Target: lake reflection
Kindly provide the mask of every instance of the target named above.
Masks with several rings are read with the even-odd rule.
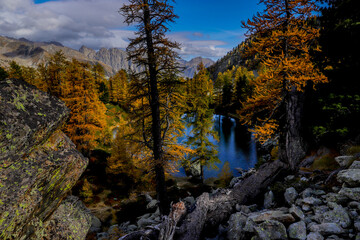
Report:
[[[219,168],[215,169],[204,168],[204,177],[207,178],[213,177],[217,177],[223,166],[226,161],[230,162],[230,167],[232,171],[234,176],[239,176],[238,171],[234,168],[241,168],[246,170],[250,168],[254,167],[257,161],[256,146],[255,141],[251,137],[251,135],[245,127],[240,124],[237,124],[235,120],[231,118],[227,118],[223,116],[218,115],[214,115],[214,128],[218,134],[219,138],[219,143],[211,137],[209,138],[211,142],[218,146],[218,157],[221,162],[215,165]],[[185,176],[185,172],[181,168],[179,173],[173,174],[176,176]],[[190,133],[191,129],[186,129],[185,133],[188,135]],[[186,137],[185,137],[180,139],[180,143],[186,141]]]

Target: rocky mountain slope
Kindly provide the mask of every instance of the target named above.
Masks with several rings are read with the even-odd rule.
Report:
[[[184,69],[184,76],[187,77],[192,78],[194,74],[195,74],[197,70],[197,66],[202,62],[206,68],[207,68],[213,65],[215,62],[207,58],[198,57],[194,58],[189,61],[183,61],[182,60],[181,65]]]
[[[8,79],[0,82],[0,208],[0,239],[84,239],[91,225],[93,217],[81,202],[76,197],[68,196],[70,191],[86,168],[88,161],[82,154],[77,151],[75,146],[67,136],[58,129],[68,117],[69,112],[64,103],[26,83],[15,79]]]
[[[104,63],[107,65],[111,66],[115,72],[119,71],[121,69],[129,70],[130,69],[133,71],[137,72],[141,70],[141,69],[134,64],[132,62],[127,60],[127,53],[124,51],[120,49],[116,48],[112,48],[106,49],[107,48],[102,48],[98,51],[96,51],[90,48],[85,47],[87,46],[82,46],[79,50],[79,52],[86,56],[87,58],[99,61]]]
[[[35,67],[41,63],[46,63],[51,55],[60,50],[64,53],[65,57],[69,60],[73,58],[83,62],[88,62],[92,64],[100,63],[104,68],[107,76],[111,76],[121,69],[130,70],[137,72],[141,70],[141,68],[137,66],[130,61],[127,60],[127,53],[123,50],[116,48],[102,48],[97,51],[93,49],[83,46],[78,51],[64,46],[60,43],[56,42],[33,42],[23,38],[19,39],[16,39],[0,36],[0,66],[7,67],[11,61],[15,61],[21,65]],[[202,61],[206,67],[211,66],[214,62],[210,59],[198,57],[189,61],[181,60],[181,65],[184,69],[184,77],[192,77],[196,71],[197,65]]]
[[[0,36],[0,66],[4,66],[7,67],[11,61],[15,61],[21,65],[35,67],[41,63],[46,63],[51,55],[58,51],[62,51],[67,59],[70,60],[74,58],[80,61],[87,62],[93,64],[100,63],[104,68],[108,75],[112,75],[114,71],[111,66],[107,65],[102,62],[87,57],[83,54],[73,49],[63,46],[59,43],[55,42],[33,42],[26,39],[16,39]]]

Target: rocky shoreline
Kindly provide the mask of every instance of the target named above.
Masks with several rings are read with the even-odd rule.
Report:
[[[301,174],[284,176],[282,180],[276,182],[268,188],[261,203],[249,205],[237,205],[227,222],[222,223],[216,231],[217,235],[204,237],[207,240],[248,240],[258,240],[293,239],[300,240],[320,240],[324,239],[335,240],[360,239],[360,160],[358,155],[352,156],[342,156],[335,158],[341,167],[330,176],[334,177],[329,184],[329,174],[321,180],[315,175],[305,177]],[[119,239],[119,233],[128,234],[141,230],[158,229],[162,221],[154,199],[148,196],[148,209],[153,209],[155,213],[148,213],[139,217],[136,224],[124,223],[110,227],[108,231],[97,234],[97,239],[101,240],[114,239]],[[251,168],[240,177],[234,178],[230,184],[228,191],[257,171]],[[189,211],[196,207],[196,199],[189,197],[182,200]],[[219,191],[224,191],[224,189],[216,189],[210,194],[215,194]]]
[[[323,185],[323,181],[313,184],[309,183],[311,187],[306,188],[300,193],[293,187],[287,188],[284,193],[283,198],[285,205],[274,208],[277,204],[273,193],[271,190],[265,194],[264,201],[264,209],[258,210],[257,206],[237,206],[238,213],[232,214],[228,222],[226,237],[230,240],[237,240],[252,239],[256,240],[275,239],[321,240],[324,239],[332,240],[349,239],[360,239],[360,175],[360,161],[354,161],[348,169],[340,171],[337,175],[337,181],[343,185],[341,187],[335,186],[328,192],[328,187]],[[285,182],[294,180],[295,176],[290,175],[285,178]],[[303,177],[300,181],[307,182],[311,180]]]

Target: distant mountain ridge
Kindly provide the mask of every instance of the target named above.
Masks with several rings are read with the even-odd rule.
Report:
[[[244,66],[245,64],[246,59],[244,56],[244,49],[246,45],[247,45],[249,40],[246,40],[235,47],[223,57],[210,66],[208,69],[212,75],[213,79],[216,79],[219,73],[222,73],[229,69],[233,69],[232,68],[234,65],[236,67],[241,65]]]
[[[115,73],[112,67],[100,61],[95,60],[87,57],[83,54],[78,51],[64,46],[60,43],[56,42],[33,42],[24,38],[20,39],[16,39],[7,37],[0,36],[0,66],[4,66],[7,67],[11,61],[16,61],[18,64],[31,67],[35,67],[42,63],[45,63],[49,61],[51,55],[52,55],[58,51],[62,51],[67,59],[70,60],[73,58],[83,62],[87,62],[91,64],[95,64],[98,63],[102,65],[107,75],[111,75]]]
[[[21,65],[35,67],[41,63],[46,63],[51,55],[58,51],[62,51],[67,59],[70,60],[74,58],[78,60],[92,64],[100,63],[104,68],[107,76],[111,76],[121,69],[131,70],[138,72],[142,69],[127,59],[127,53],[123,50],[116,48],[102,48],[97,51],[83,45],[78,51],[68,47],[63,46],[61,43],[53,41],[49,42],[34,42],[24,38],[18,39],[0,36],[0,66],[8,66],[11,61],[15,61]],[[189,61],[181,60],[180,64],[184,69],[182,76],[192,78],[196,70],[198,65],[202,61],[206,68],[215,63],[211,59],[198,57]]]
[[[192,78],[193,76],[197,71],[197,66],[202,62],[206,68],[210,67],[211,66],[215,63],[213,60],[207,58],[197,57],[195,58],[194,58],[189,61],[184,61],[180,64],[185,68],[184,71],[184,76],[187,77]]]
[[[107,49],[102,47],[99,51],[95,51],[94,49],[89,48],[85,46],[82,46],[79,50],[79,52],[83,54],[90,59],[100,61],[110,66],[114,69],[115,73],[121,69],[129,70],[130,69],[136,72],[140,71],[140,68],[138,67],[130,61],[127,60],[127,56],[128,56],[126,52],[120,49],[116,48],[111,48]]]

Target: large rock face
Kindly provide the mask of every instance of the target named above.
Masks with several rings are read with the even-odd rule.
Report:
[[[62,102],[21,81],[13,79],[0,82],[0,149],[1,153],[0,158],[0,239],[41,239],[45,237],[49,239],[56,239],[51,235],[58,230],[60,232],[65,228],[63,224],[56,224],[59,215],[64,221],[81,223],[72,233],[75,237],[81,232],[87,232],[91,224],[91,216],[84,210],[75,206],[71,209],[62,201],[67,195],[87,166],[88,160],[79,153],[69,138],[62,132],[56,129],[63,124],[69,114],[68,110]],[[71,220],[80,217],[75,221]],[[78,211],[73,211],[75,207]]]

